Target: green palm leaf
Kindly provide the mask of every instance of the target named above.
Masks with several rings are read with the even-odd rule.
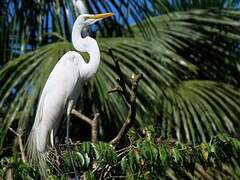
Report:
[[[121,97],[117,95],[108,95],[107,92],[116,82],[117,75],[113,69],[113,63],[107,49],[112,48],[115,56],[119,59],[124,75],[128,78],[134,72],[140,72],[144,74],[144,78],[139,87],[139,95],[137,101],[139,105],[137,120],[139,126],[158,121],[161,125],[163,135],[169,135],[174,128],[176,133],[172,133],[180,140],[196,142],[209,139],[211,135],[221,132],[228,132],[238,136],[239,120],[239,90],[227,83],[239,86],[238,72],[237,68],[239,53],[236,45],[239,41],[239,12],[232,10],[208,10],[200,9],[195,11],[177,12],[146,19],[148,20],[130,28],[135,37],[98,38],[102,61],[98,73],[88,84],[87,92],[93,103],[92,112],[100,111],[103,129],[109,122],[119,126],[124,119],[127,110]],[[0,71],[0,82],[2,86],[0,90],[0,104],[1,110],[5,116],[2,118],[0,142],[2,146],[9,126],[27,129],[33,120],[39,95],[50,72],[61,56],[67,51],[72,49],[72,44],[65,40],[41,46],[34,51],[21,56],[5,65]],[[55,33],[54,37],[61,40],[67,37],[67,32],[62,31],[60,19],[60,15],[56,13],[54,17],[54,28],[59,34]],[[150,21],[152,26],[147,30],[138,27],[146,27]],[[144,32],[148,36],[143,36]]]
[[[164,104],[163,108],[164,117],[162,123],[164,127],[165,122],[166,124],[165,126],[175,128],[177,138],[183,141],[187,141],[198,142],[202,140],[208,140],[215,134],[219,132],[227,132],[233,135],[238,136],[239,121],[238,119],[240,110],[239,107],[239,98],[240,94],[239,91],[235,91],[231,86],[224,84],[211,81],[189,80],[191,81],[182,81],[176,89],[172,89],[170,88],[166,90],[166,94],[167,98],[164,100]]]

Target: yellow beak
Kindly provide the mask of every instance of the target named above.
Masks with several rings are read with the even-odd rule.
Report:
[[[105,13],[101,14],[97,14],[90,17],[88,18],[95,19],[103,19],[109,17],[111,17],[115,14],[111,13]]]

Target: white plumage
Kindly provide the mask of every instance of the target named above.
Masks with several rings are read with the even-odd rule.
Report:
[[[82,52],[88,52],[90,56],[90,59],[88,63],[85,62],[82,57],[78,52],[72,51],[68,52],[59,60],[50,74],[44,87],[40,98],[34,123],[28,142],[28,153],[31,160],[29,161],[39,161],[39,153],[45,152],[46,148],[50,141],[53,146],[53,138],[57,130],[64,112],[69,116],[72,108],[76,102],[77,99],[80,93],[81,87],[85,81],[86,81],[95,74],[98,68],[100,61],[100,53],[97,41],[87,35],[86,39],[81,37],[81,32],[83,28],[95,22],[104,18],[112,16],[111,12],[106,14],[88,15],[80,15],[75,22],[73,26],[72,35],[72,42],[75,49]]]
[[[81,89],[81,85],[83,84],[80,72],[81,63],[78,62],[83,61],[82,57],[76,52],[72,51],[65,54],[59,61],[54,68],[49,77],[44,88],[40,99],[39,106],[36,118],[36,123],[34,127],[35,129],[37,150],[40,152],[44,152],[49,139],[49,134],[52,130],[54,135],[55,135],[61,120],[63,113],[66,112],[67,105],[69,100],[76,102],[79,95]],[[53,142],[50,143],[53,145]]]

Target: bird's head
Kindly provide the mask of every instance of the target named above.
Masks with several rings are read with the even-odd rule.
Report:
[[[79,16],[78,17],[76,21],[79,24],[77,25],[82,25],[87,26],[92,24],[105,18],[110,17],[114,15],[113,13],[105,13],[101,14],[83,14]]]

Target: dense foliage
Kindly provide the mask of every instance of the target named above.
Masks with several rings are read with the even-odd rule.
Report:
[[[7,157],[1,158],[0,165],[0,175],[1,179],[23,179],[23,180],[29,177],[36,179],[40,177],[40,176],[37,170],[36,170],[29,165],[23,162],[19,154],[16,154],[11,157]]]
[[[200,145],[194,146],[190,144],[182,144],[171,139],[163,140],[160,138],[153,137],[154,128],[149,128],[145,130],[145,137],[143,138],[133,132],[129,137],[130,139],[130,144],[129,146],[117,151],[107,143],[101,143],[94,144],[87,142],[81,144],[81,145],[74,148],[75,159],[77,163],[77,167],[81,170],[81,174],[90,178],[86,179],[91,179],[89,176],[99,179],[123,177],[129,179],[156,179],[160,178],[174,179],[173,177],[180,179],[184,179],[192,177],[200,177],[203,175],[196,172],[200,170],[204,174],[211,176],[211,172],[215,170],[221,172],[218,176],[212,177],[212,179],[221,177],[223,178],[228,176],[238,178],[240,177],[239,167],[231,167],[232,159],[238,160],[240,152],[240,141],[236,139],[221,135],[213,137],[209,143],[201,143]],[[223,170],[226,166],[229,170]],[[69,162],[67,167],[71,167]],[[66,159],[64,162],[68,162]]]
[[[72,152],[76,167],[79,175],[88,179],[110,179],[115,178],[138,179],[157,179],[160,177],[163,179],[181,179],[204,178],[213,179],[240,178],[240,167],[235,165],[240,157],[240,139],[232,138],[226,135],[222,135],[214,136],[209,143],[204,143],[194,146],[190,144],[184,144],[172,139],[163,139],[154,136],[154,130],[152,126],[141,131],[141,135],[137,132],[133,130],[128,134],[129,140],[129,146],[120,149],[116,149],[109,144],[104,142],[93,143],[89,142],[78,143],[74,145]],[[35,178],[39,177],[38,172],[22,162],[19,156],[16,155],[13,157],[1,159],[1,176],[4,180],[11,169],[12,177],[20,179],[25,179],[29,176]],[[53,150],[49,152],[49,159],[53,162],[53,166],[48,170],[52,173],[48,179],[58,179],[73,175],[71,163],[68,154],[64,149],[65,145],[59,148],[62,150],[60,154]]]
[[[117,96],[108,96],[107,92],[112,84],[116,84],[116,73],[112,68],[113,64],[107,50],[110,46],[113,50],[115,55],[120,61],[125,75],[140,72],[144,74],[144,78],[139,88],[138,102],[139,106],[137,116],[138,126],[155,123],[163,128],[162,135],[165,136],[175,131],[172,135],[182,141],[197,143],[208,140],[219,132],[231,134],[237,136],[240,125],[237,120],[240,114],[239,71],[239,53],[238,46],[240,35],[239,11],[234,7],[238,4],[234,1],[217,3],[209,0],[197,3],[176,1],[147,1],[149,6],[140,1],[133,1],[126,3],[122,0],[118,4],[113,1],[86,1],[87,7],[90,13],[98,13],[105,10],[116,13],[115,19],[104,22],[89,29],[89,33],[97,38],[101,51],[101,64],[97,74],[82,91],[82,96],[78,103],[78,107],[87,115],[92,116],[96,111],[101,114],[101,129],[114,129],[120,125],[127,110],[122,99]],[[71,2],[51,1],[31,2],[34,4],[19,3],[10,0],[5,2],[8,7],[4,13],[10,16],[4,22],[8,31],[1,29],[2,36],[15,39],[4,43],[10,47],[10,55],[5,56],[11,59],[18,55],[17,58],[4,64],[0,71],[0,81],[2,85],[0,90],[1,126],[0,147],[13,142],[11,139],[6,139],[9,127],[16,129],[22,128],[29,132],[34,116],[39,96],[45,82],[51,70],[62,55],[67,51],[72,50],[70,34],[72,23],[77,13]],[[101,137],[111,136],[105,131],[101,131]],[[129,16],[124,16],[126,8],[130,11]],[[14,11],[8,11],[13,6]],[[32,5],[37,9],[31,9]],[[130,25],[134,21],[136,25]],[[21,18],[23,16],[28,19]]]

